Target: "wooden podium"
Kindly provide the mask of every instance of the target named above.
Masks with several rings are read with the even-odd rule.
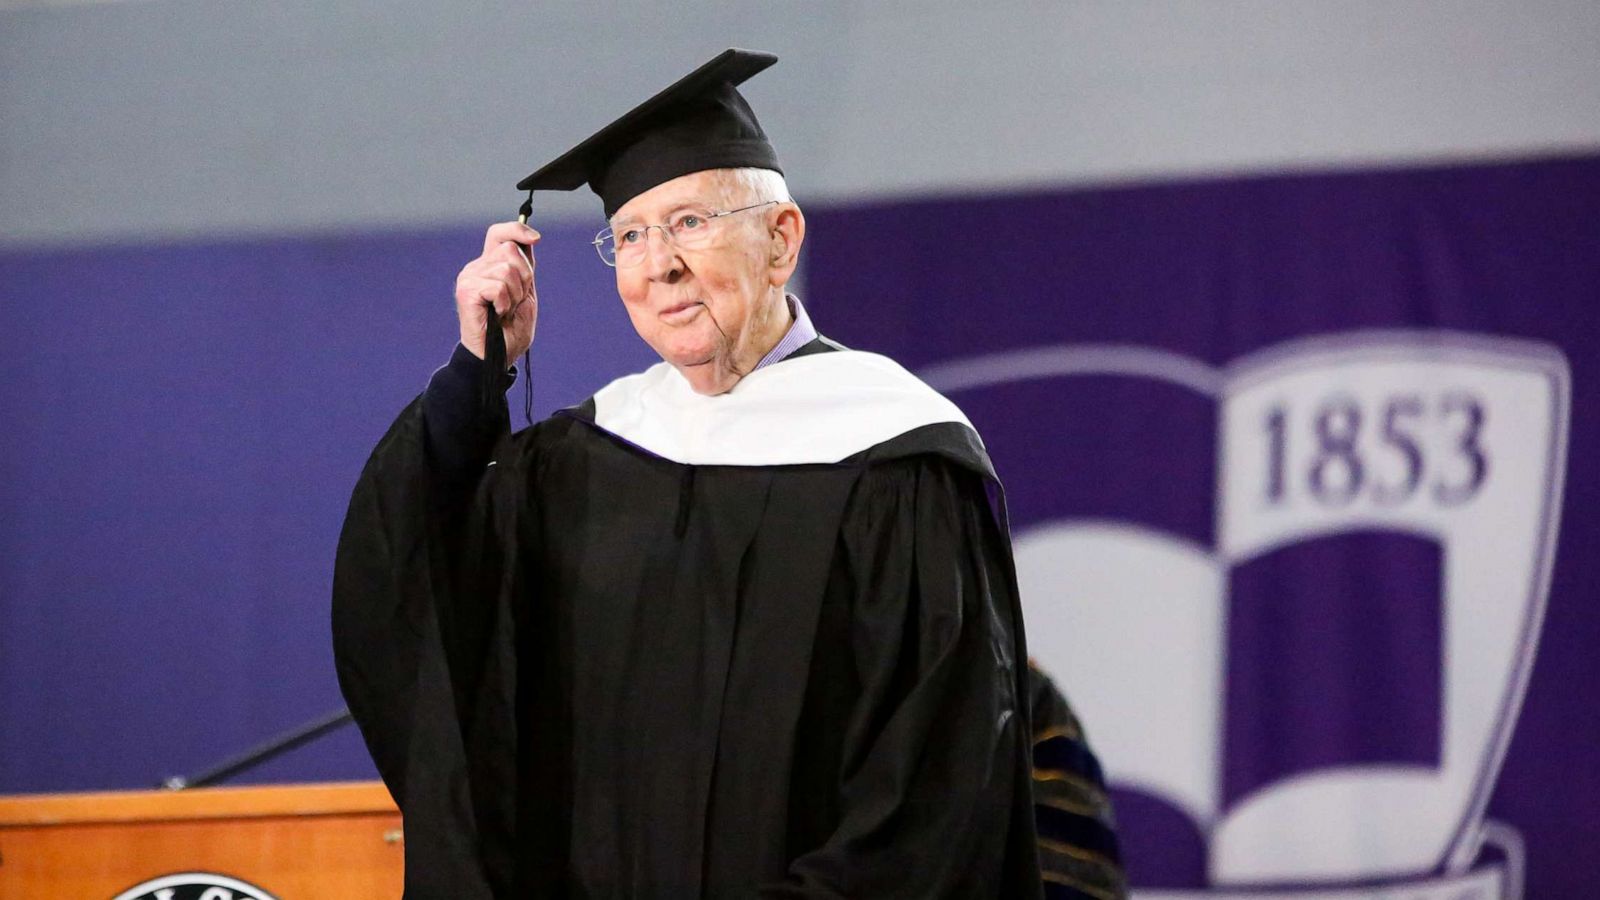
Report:
[[[136,886],[170,874],[196,872],[216,873],[254,886],[277,900],[378,898],[397,900],[402,894],[403,846],[400,815],[385,788],[379,782],[0,797],[0,900],[111,900]],[[219,888],[211,893],[183,889],[164,896],[204,896],[221,900],[251,897],[248,893]]]

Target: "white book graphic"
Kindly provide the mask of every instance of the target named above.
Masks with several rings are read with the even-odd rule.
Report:
[[[1300,342],[1255,355],[1221,370],[1143,348],[1070,348],[970,361],[924,374],[959,402],[965,388],[1089,374],[1164,380],[1210,395],[1217,407],[1214,547],[1137,523],[1073,518],[1071,510],[1013,535],[1032,655],[1065,686],[1084,719],[1112,786],[1158,798],[1190,819],[1204,844],[1207,882],[1214,888],[1294,886],[1285,896],[1356,896],[1327,888],[1419,876],[1465,877],[1484,843],[1484,810],[1511,733],[1531,666],[1549,584],[1567,432],[1568,374],[1564,359],[1546,346],[1431,332],[1384,332]],[[1238,753],[1227,747],[1257,707],[1228,707],[1242,692],[1228,683],[1229,654],[1252,651],[1230,642],[1230,614],[1272,622],[1271,611],[1237,604],[1291,602],[1296,589],[1240,600],[1231,581],[1270,558],[1368,535],[1381,545],[1388,534],[1392,544],[1434,562],[1421,580],[1437,596],[1411,598],[1386,585],[1351,602],[1381,612],[1403,601],[1437,624],[1414,652],[1436,672],[1422,704],[1402,696],[1373,696],[1374,709],[1428,710],[1426,755],[1302,766],[1260,783],[1237,778]],[[1305,594],[1340,597],[1344,572],[1300,572]],[[1310,671],[1288,656],[1282,678],[1305,677],[1323,657],[1314,653]],[[1271,641],[1274,632],[1255,629],[1251,639]],[[1397,658],[1392,645],[1373,658]]]

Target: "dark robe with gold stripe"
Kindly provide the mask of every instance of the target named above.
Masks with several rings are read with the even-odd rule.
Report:
[[[1128,895],[1111,806],[1101,767],[1073,710],[1050,678],[1030,662],[1029,668],[1033,734],[1033,787],[1040,860],[1046,897],[1050,900],[1121,900]]]

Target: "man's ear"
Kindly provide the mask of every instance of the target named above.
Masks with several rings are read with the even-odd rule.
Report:
[[[791,202],[786,202],[779,205],[769,230],[770,245],[769,264],[769,280],[775,287],[782,287],[792,275],[797,264],[799,250],[803,242],[805,231],[805,220],[798,206]]]

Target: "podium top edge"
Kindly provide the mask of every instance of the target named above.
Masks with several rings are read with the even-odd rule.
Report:
[[[387,790],[380,782],[329,783],[202,788],[178,790],[117,791],[0,796],[0,828],[31,827],[75,824],[367,814],[394,814],[399,811]]]

